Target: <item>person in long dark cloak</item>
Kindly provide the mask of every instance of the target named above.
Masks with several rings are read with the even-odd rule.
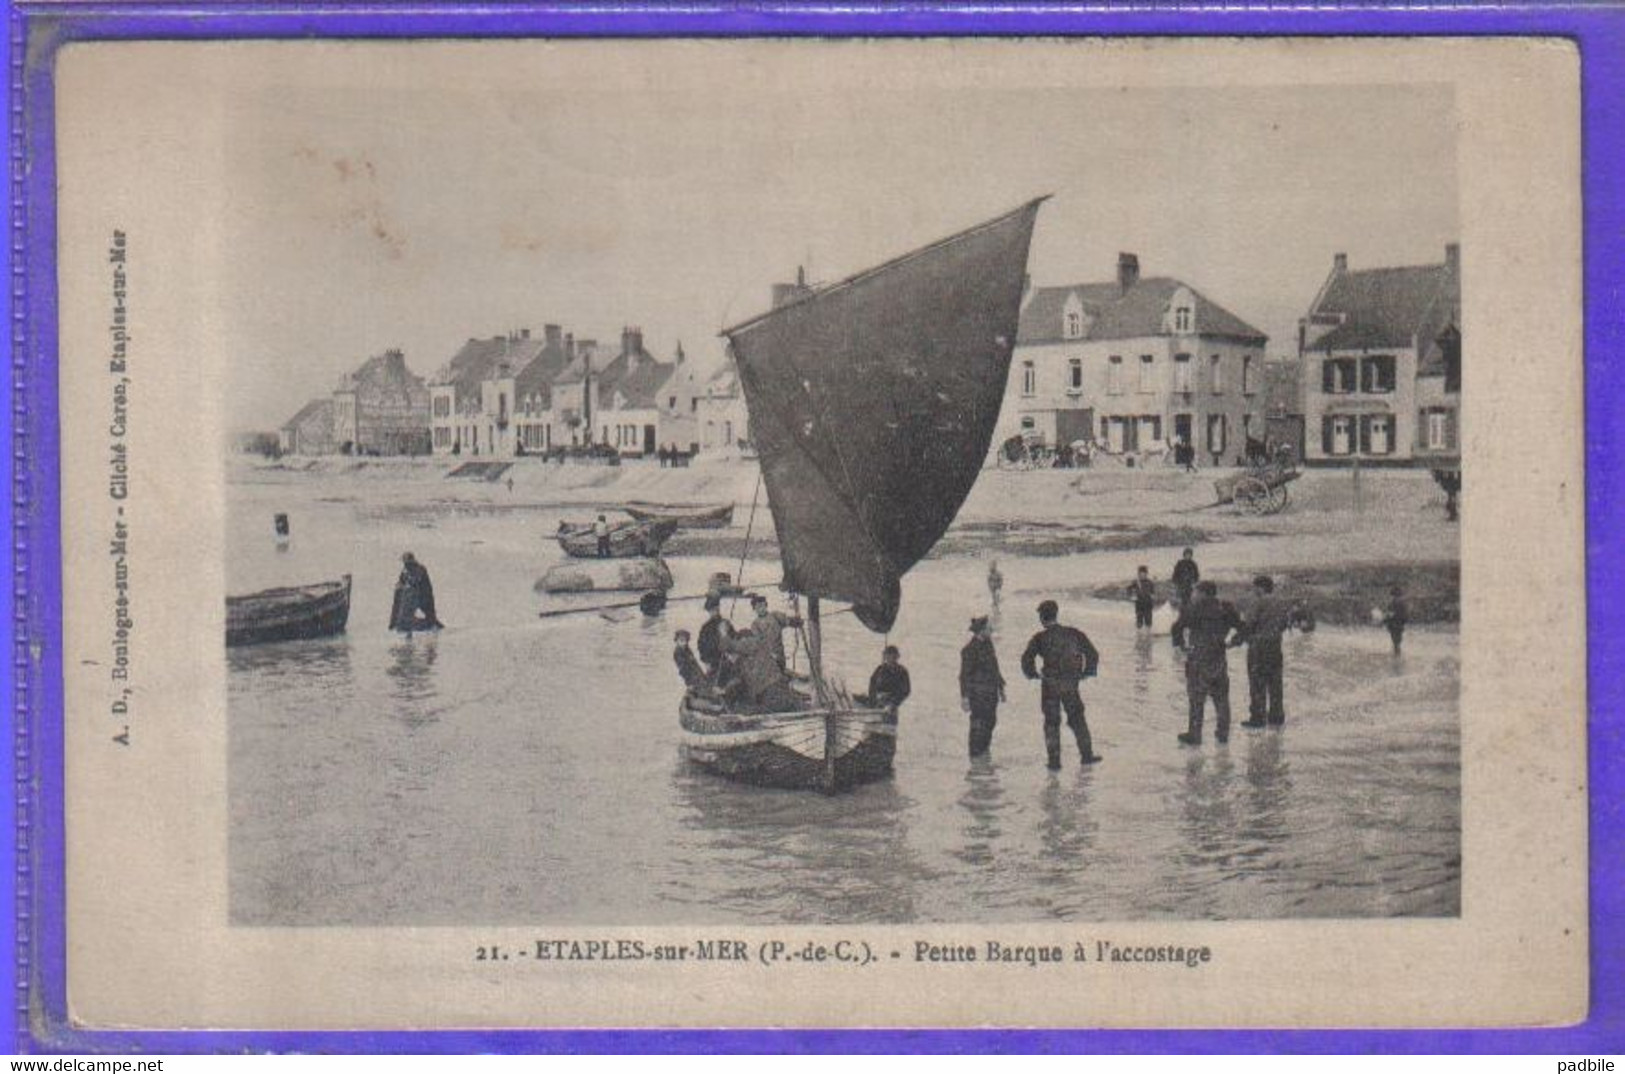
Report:
[[[410,633],[415,631],[440,629],[443,625],[437,618],[432,582],[427,570],[410,551],[402,555],[402,569],[397,582],[390,621],[390,629]]]

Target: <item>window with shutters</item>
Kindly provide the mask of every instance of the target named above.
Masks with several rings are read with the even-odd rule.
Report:
[[[1369,356],[1362,360],[1360,368],[1361,380],[1361,391],[1365,393],[1380,394],[1392,393],[1395,389],[1396,381],[1396,359],[1393,355]]]
[[[1347,394],[1355,391],[1357,371],[1356,361],[1352,359],[1328,359],[1322,365],[1322,390],[1328,394]]]
[[[1225,388],[1224,383],[1222,355],[1212,355],[1210,359],[1210,385],[1212,394],[1217,395],[1223,394]]]
[[[1107,388],[1108,394],[1117,395],[1123,393],[1123,358],[1119,355],[1111,355],[1108,360],[1108,381]]]
[[[1424,409],[1421,413],[1422,427],[1422,445],[1425,450],[1436,451],[1452,451],[1456,450],[1454,413],[1450,408],[1437,407]]]
[[[1156,387],[1155,382],[1155,373],[1154,356],[1148,354],[1140,356],[1139,391],[1146,394],[1153,393]]]
[[[1253,356],[1248,355],[1242,357],[1242,385],[1241,390],[1244,395],[1255,395],[1257,390],[1256,375],[1256,364]]]
[[[1222,455],[1226,449],[1226,416],[1222,414],[1213,414],[1208,417],[1208,451],[1214,455]]]
[[[1189,393],[1193,392],[1192,383],[1192,363],[1190,354],[1182,353],[1175,356],[1174,377],[1174,391],[1178,393]]]
[[[1344,415],[1334,415],[1323,418],[1323,452],[1330,456],[1347,456],[1353,453],[1355,432],[1352,416]]]
[[[1022,368],[1022,395],[1031,397],[1036,393],[1036,370],[1033,361],[1024,361]]]
[[[1075,358],[1069,360],[1068,379],[1068,392],[1077,393],[1081,392],[1083,385],[1083,365],[1081,359]]]
[[[1362,439],[1364,453],[1374,456],[1383,456],[1392,455],[1394,448],[1394,420],[1392,416],[1379,414],[1365,416],[1366,427]]]

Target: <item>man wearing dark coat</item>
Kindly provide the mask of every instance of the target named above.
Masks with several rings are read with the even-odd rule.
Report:
[[[869,685],[869,703],[876,705],[899,706],[911,695],[911,681],[907,669],[900,664],[900,653],[896,646],[886,645],[883,650],[882,662],[872,673]]]
[[[1151,629],[1153,625],[1153,617],[1156,593],[1155,583],[1151,580],[1147,566],[1138,566],[1136,579],[1128,585],[1128,593],[1134,603],[1135,609],[1136,629]]]
[[[735,632],[731,622],[722,616],[720,597],[713,595],[707,597],[704,605],[709,616],[700,629],[697,646],[699,659],[705,666],[712,681],[720,688],[726,687],[733,676],[728,659],[726,642]]]
[[[685,685],[690,691],[703,692],[709,689],[709,678],[689,646],[690,639],[688,630],[678,630],[674,637],[674,662]]]
[[[1245,619],[1245,636],[1248,648],[1247,663],[1249,686],[1249,718],[1242,726],[1255,729],[1267,726],[1283,726],[1285,721],[1283,690],[1284,659],[1282,649],[1282,637],[1291,624],[1292,609],[1283,599],[1275,595],[1273,578],[1260,574],[1254,580],[1255,598]]]
[[[1064,709],[1068,727],[1073,731],[1079,750],[1081,764],[1097,763],[1102,758],[1093,752],[1091,735],[1085,718],[1085,707],[1079,695],[1079,681],[1097,673],[1099,654],[1083,631],[1058,623],[1058,605],[1047,599],[1039,605],[1038,612],[1042,628],[1029,642],[1021,660],[1024,676],[1041,681],[1041,705],[1049,769],[1061,768],[1060,721]]]
[[[440,629],[443,625],[437,618],[432,583],[428,572],[410,551],[402,555],[402,569],[397,582],[389,627],[393,630],[409,633],[418,630]]]
[[[1177,561],[1172,574],[1172,581],[1178,594],[1179,603],[1182,608],[1190,602],[1192,593],[1200,578],[1200,571],[1194,559],[1193,548],[1183,548],[1181,559]]]
[[[1193,746],[1201,745],[1205,702],[1212,698],[1216,715],[1216,740],[1221,743],[1227,742],[1230,726],[1229,685],[1226,649],[1239,644],[1244,627],[1234,607],[1217,599],[1217,586],[1210,581],[1199,583],[1193,601],[1183,608],[1171,631],[1174,646],[1186,651],[1186,680],[1189,710],[1187,731],[1177,735],[1181,744]]]
[[[977,616],[970,621],[971,639],[962,649],[959,681],[962,709],[970,715],[969,756],[974,759],[988,754],[997,719],[997,707],[1005,698],[1005,681],[1000,670],[987,616]]]

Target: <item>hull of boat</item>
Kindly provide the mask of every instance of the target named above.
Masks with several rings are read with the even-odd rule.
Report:
[[[345,575],[340,581],[270,590],[227,599],[226,646],[233,647],[279,641],[326,637],[342,633],[346,627],[350,608],[351,576]]]
[[[666,505],[647,503],[629,503],[622,510],[639,522],[676,521],[681,529],[719,529],[731,526],[734,509],[733,503],[716,506],[692,505]]]
[[[832,709],[750,715],[711,711],[686,699],[679,708],[683,750],[690,762],[731,780],[764,787],[817,790],[830,794],[888,777],[892,772],[898,726],[894,709]]]
[[[632,558],[658,555],[665,542],[678,529],[675,521],[624,523],[612,529],[609,535],[610,546],[608,558],[600,555],[597,537],[590,526],[563,529],[557,535],[557,541],[562,550],[571,557],[586,559],[609,558]]]

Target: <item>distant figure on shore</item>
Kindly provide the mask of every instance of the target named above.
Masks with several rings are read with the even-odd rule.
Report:
[[[720,596],[714,594],[706,598],[704,606],[708,617],[699,632],[698,645],[699,658],[706,668],[710,679],[720,688],[725,688],[733,677],[725,644],[735,633],[733,626],[722,614]]]
[[[1283,693],[1284,665],[1282,637],[1291,624],[1293,612],[1282,598],[1275,595],[1273,579],[1265,574],[1254,578],[1255,598],[1244,621],[1244,630],[1247,646],[1247,665],[1249,685],[1249,718],[1241,725],[1255,730],[1267,726],[1283,727],[1285,718]]]
[[[1187,651],[1186,680],[1188,700],[1188,729],[1177,736],[1180,744],[1192,746],[1201,744],[1206,699],[1212,698],[1216,715],[1216,740],[1222,744],[1228,740],[1231,719],[1227,659],[1227,648],[1240,644],[1243,625],[1234,607],[1218,599],[1215,582],[1199,582],[1193,601],[1183,608],[1171,631],[1174,647]]]
[[[1390,590],[1390,599],[1387,607],[1383,612],[1382,623],[1388,630],[1393,645],[1393,653],[1398,656],[1401,652],[1404,633],[1409,620],[1408,605],[1404,597],[1402,586],[1395,585]]]
[[[1306,634],[1315,632],[1317,624],[1316,617],[1305,601],[1299,600],[1292,606],[1289,616],[1289,623],[1292,629]]]
[[[443,625],[437,618],[433,588],[429,573],[410,551],[402,554],[402,567],[395,590],[389,628],[410,634],[415,631],[441,629]]]
[[[506,486],[507,490],[510,494],[513,492],[514,484],[513,476],[509,475],[506,480]]]
[[[599,514],[593,526],[593,531],[597,540],[597,553],[599,558],[611,558],[611,541],[610,536],[611,528],[604,514]]]
[[[1003,576],[999,570],[997,560],[993,560],[990,564],[987,577],[987,584],[991,600],[995,606],[999,603],[1004,581]]]
[[[1152,629],[1156,592],[1155,583],[1151,580],[1147,566],[1142,565],[1137,568],[1137,577],[1128,585],[1128,592],[1134,603],[1135,611],[1136,630],[1148,630]]]
[[[1040,681],[1044,732],[1049,768],[1057,771],[1061,766],[1060,722],[1064,708],[1067,724],[1075,736],[1082,764],[1093,764],[1103,759],[1092,750],[1092,740],[1085,716],[1085,707],[1079,694],[1079,681],[1097,674],[1099,653],[1083,632],[1058,623],[1058,606],[1054,600],[1045,600],[1037,608],[1042,629],[1032,637],[1022,656],[1021,665],[1026,678]]]
[[[1172,581],[1175,587],[1181,609],[1190,603],[1192,591],[1200,580],[1200,570],[1194,558],[1193,548],[1186,547],[1182,551],[1182,558],[1177,561],[1172,573]]]
[[[869,686],[869,704],[880,706],[900,706],[911,695],[911,683],[908,670],[900,663],[900,652],[896,646],[887,645],[883,648],[882,662],[871,675]]]
[[[690,691],[698,693],[707,691],[710,683],[707,675],[690,647],[690,635],[687,630],[679,629],[674,635],[674,662],[685,685]]]
[[[771,611],[766,596],[755,594],[749,599],[755,616],[749,630],[763,637],[780,670],[787,670],[787,659],[783,639],[783,629],[803,626],[803,620],[799,617]]]
[[[997,706],[1006,699],[1005,684],[992,640],[989,616],[977,616],[970,621],[971,640],[962,648],[959,681],[962,708],[970,717],[969,754],[972,759],[988,755],[997,719]]]
[[[1196,453],[1194,447],[1183,436],[1175,439],[1174,450],[1174,462],[1187,473],[1196,473]]]

